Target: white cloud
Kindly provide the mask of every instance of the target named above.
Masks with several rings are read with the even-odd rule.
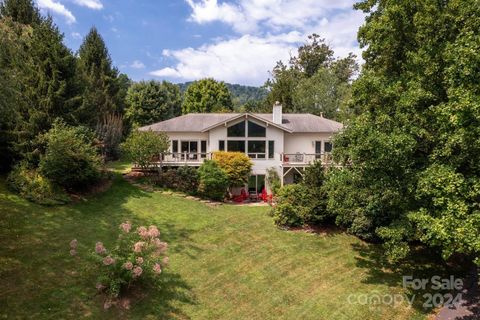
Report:
[[[62,4],[53,0],[37,0],[37,3],[40,9],[42,9],[53,12],[60,15],[64,16],[68,24],[76,23],[76,19],[70,10],[69,10]]]
[[[99,10],[103,8],[103,5],[101,1],[99,0],[74,0],[75,3],[81,6],[84,6],[90,8],[90,9]]]
[[[284,28],[293,27],[302,29],[318,20],[320,16],[324,16],[330,12],[337,10],[351,9],[355,0],[245,0],[241,0],[236,4],[224,2],[220,3],[216,0],[186,0],[192,11],[190,18],[191,21],[201,24],[215,21],[219,21],[231,25],[233,29],[240,33],[256,31],[261,26],[267,27],[278,30]]]
[[[76,32],[72,32],[71,34],[72,38],[79,40],[77,39],[82,39],[82,37],[80,33]]]
[[[217,21],[227,24],[239,35],[232,38],[222,38],[210,39],[211,43],[205,44],[197,48],[187,48],[176,50],[164,50],[163,55],[167,61],[174,61],[163,68],[151,72],[150,75],[185,80],[193,80],[204,77],[213,77],[217,79],[241,84],[262,85],[268,77],[269,72],[278,60],[288,62],[290,55],[296,54],[298,46],[307,40],[307,36],[313,33],[319,34],[335,52],[335,56],[344,57],[350,52],[362,56],[356,38],[358,28],[364,21],[363,13],[353,10],[353,3],[357,0],[239,0],[234,3],[214,0],[185,0],[192,10],[189,20],[194,23],[203,24]]]
[[[131,68],[138,69],[144,69],[145,67],[144,63],[138,60],[134,60],[130,66]]]
[[[196,49],[192,48],[188,48],[179,50],[164,50],[163,55],[178,61],[176,65],[172,67],[166,67],[149,73],[154,76],[176,78],[184,80],[193,80],[205,77],[212,77],[216,79],[234,83],[242,83],[256,85],[261,85],[268,78],[268,74],[277,60],[287,60],[290,54],[296,47],[292,41],[296,38],[291,34],[286,34],[263,38],[247,35],[235,39],[222,41],[217,43],[202,46]]]

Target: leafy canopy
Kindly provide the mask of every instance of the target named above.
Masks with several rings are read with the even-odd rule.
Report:
[[[176,85],[166,81],[161,82],[150,80],[152,81],[143,81],[133,84],[128,90],[126,98],[127,109],[126,110],[126,116],[134,126],[142,126],[173,118],[181,114],[181,97],[179,87]]]
[[[102,166],[102,161],[98,154],[97,148],[92,145],[92,133],[80,127],[71,127],[62,122],[57,121],[49,132],[45,135],[46,143],[46,149],[45,154],[41,159],[39,167],[40,173],[55,183],[61,186],[69,189],[83,187],[99,179]]]
[[[187,89],[184,94],[182,109],[182,114],[193,113],[227,112],[233,110],[232,98],[230,92],[224,82],[218,82],[211,78],[207,78],[193,82]]]
[[[164,133],[159,133],[151,131],[144,131],[134,130],[122,145],[122,150],[127,158],[135,163],[140,167],[144,169],[147,169],[158,155],[167,151],[170,143],[168,136]]]
[[[349,54],[346,58],[335,59],[333,51],[318,34],[313,34],[308,37],[308,42],[298,48],[297,56],[292,56],[288,64],[281,61],[277,62],[271,73],[271,77],[264,85],[269,91],[266,102],[268,110],[278,100],[287,112],[311,113],[317,115],[324,114],[327,118],[342,119],[347,118],[352,111],[347,106],[350,96],[351,79],[358,69],[354,54]]]
[[[337,216],[337,221],[346,226],[354,233],[365,238],[381,237],[392,260],[398,260],[408,254],[410,241],[420,241],[429,246],[440,248],[446,260],[455,253],[466,255],[474,259],[480,255],[480,212],[477,205],[480,194],[480,167],[475,159],[480,158],[480,91],[479,86],[480,50],[480,7],[475,0],[428,1],[423,0],[407,1],[369,0],[358,3],[355,7],[368,14],[366,22],[359,30],[359,42],[365,49],[364,56],[365,64],[360,78],[353,84],[353,103],[362,114],[349,123],[335,142],[335,157],[352,165],[328,180],[329,207]]]

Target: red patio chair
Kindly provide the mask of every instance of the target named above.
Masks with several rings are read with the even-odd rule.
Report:
[[[261,198],[265,203],[267,200],[267,193],[265,188],[263,188],[261,194]]]

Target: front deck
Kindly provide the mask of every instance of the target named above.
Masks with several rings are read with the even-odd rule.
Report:
[[[157,169],[163,167],[169,167],[190,166],[197,167],[201,166],[204,161],[212,159],[212,153],[191,153],[186,152],[182,153],[165,153],[158,156],[156,161],[152,162],[151,169]],[[332,165],[332,158],[330,153],[324,153],[310,154],[302,153],[288,154],[282,153],[280,156],[280,166],[286,168],[298,167],[303,168],[308,166],[316,161],[320,161],[325,165]],[[253,161],[257,161],[272,160],[259,157],[258,154],[248,154]],[[136,165],[133,169],[139,169]]]

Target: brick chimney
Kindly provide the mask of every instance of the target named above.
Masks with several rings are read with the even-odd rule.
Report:
[[[273,107],[273,123],[278,124],[282,124],[282,104],[281,106],[280,102],[276,101]]]

